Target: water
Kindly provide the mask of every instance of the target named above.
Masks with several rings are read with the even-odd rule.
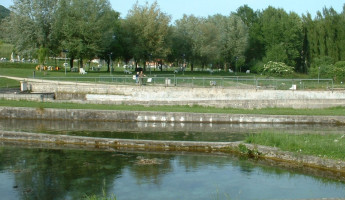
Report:
[[[72,146],[63,147],[55,145],[2,143],[0,145],[0,189],[1,199],[80,199],[88,195],[102,195],[104,190],[108,196],[115,195],[118,200],[143,199],[212,199],[305,199],[328,198],[345,198],[345,178],[315,170],[307,170],[299,168],[292,169],[263,161],[255,161],[224,154],[213,155],[209,154],[203,154],[119,151],[112,149],[105,151]],[[260,132],[265,130],[294,133],[320,133],[324,134],[343,133],[344,127],[319,125],[250,124],[211,124],[155,123],[117,123],[29,120],[0,120],[0,130],[33,132],[40,133],[78,135],[93,137],[101,137],[135,139],[207,141],[239,141],[244,139],[247,134]]]
[[[57,147],[33,148],[2,144],[0,148],[0,193],[2,199],[79,199],[91,194],[102,195],[104,190],[108,196],[115,195],[119,200],[144,199],[186,199],[190,200],[197,199],[297,199],[326,198],[338,198],[345,197],[345,183],[334,180],[311,176],[275,167],[270,167],[261,163],[235,157],[229,155],[177,154],[150,153],[144,152],[110,152],[89,150],[61,149]],[[143,160],[152,161],[148,164],[141,164]]]
[[[100,122],[64,121],[30,120],[0,120],[0,130],[17,131],[40,133],[59,134],[93,137],[128,139],[155,140],[190,141],[228,142],[241,141],[249,134],[258,133],[264,131],[270,131],[285,132],[297,134],[302,133],[320,133],[325,134],[340,133],[344,133],[344,126],[325,125],[281,124],[213,124],[191,123],[147,123],[143,122],[133,123]]]

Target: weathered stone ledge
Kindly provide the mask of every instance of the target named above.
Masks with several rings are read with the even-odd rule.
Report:
[[[308,156],[296,153],[281,151],[279,149],[270,147],[247,144],[240,142],[198,142],[176,141],[137,140],[100,138],[75,136],[42,134],[21,132],[4,131],[0,131],[0,141],[14,141],[30,143],[42,143],[65,144],[85,146],[97,148],[105,148],[109,147],[119,149],[129,149],[142,150],[163,151],[188,152],[219,153],[234,153],[241,154],[240,145],[245,145],[247,149],[251,150],[259,158],[288,163],[300,167],[309,167],[333,171],[337,173],[342,177],[345,177],[345,161],[327,159],[314,156]]]
[[[160,112],[138,111],[123,111],[101,110],[90,110],[68,109],[33,108],[11,107],[0,107],[0,119],[23,119],[46,120],[57,120],[80,121],[97,121],[136,122],[149,122],[186,123],[190,122],[195,123],[257,123],[306,124],[334,124],[336,125],[345,124],[345,116],[315,116],[293,115],[264,115],[242,114],[228,114],[206,113],[196,113],[174,112]]]

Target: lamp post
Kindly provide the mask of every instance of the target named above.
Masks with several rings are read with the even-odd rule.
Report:
[[[112,59],[111,58],[113,53],[112,51],[109,55],[110,59],[109,63],[110,61],[109,65],[110,63],[110,76],[112,74],[113,66]],[[112,35],[113,43],[115,41],[116,37],[116,35]]]
[[[318,68],[318,83],[319,85],[320,73],[320,65]]]
[[[64,65],[65,71],[65,77],[67,73],[66,69],[67,71],[67,65],[68,67],[67,60],[67,55],[68,51],[69,50],[65,49],[63,51],[65,55],[65,61]]]
[[[149,56],[149,65],[150,77],[151,75],[151,69],[152,57],[152,53],[150,53]]]
[[[112,61],[111,63],[112,59],[111,61],[112,52],[110,53],[109,54],[109,66],[110,76],[112,73]]]
[[[185,58],[185,54],[183,54],[183,68],[182,72],[183,70],[183,74],[184,76],[184,72],[186,68]]]
[[[237,67],[237,63],[238,57],[236,55],[235,60],[235,75],[237,75],[237,70],[238,72]]]

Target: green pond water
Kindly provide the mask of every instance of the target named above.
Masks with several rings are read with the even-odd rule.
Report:
[[[213,124],[191,123],[144,123],[146,122],[130,123],[100,122],[60,121],[32,120],[0,120],[0,130],[15,131],[20,131],[37,133],[60,134],[65,135],[110,138],[129,139],[154,140],[189,141],[227,142],[242,141],[249,134],[257,133],[268,130],[270,131],[287,132],[295,134],[304,133],[320,133],[324,134],[341,133],[345,133],[345,126],[309,125],[279,124]]]
[[[138,199],[186,199],[190,200],[211,199],[304,199],[327,198],[338,198],[345,197],[345,183],[338,181],[304,174],[300,172],[270,166],[257,162],[226,155],[180,154],[172,154],[137,152],[113,152],[67,149],[51,148],[32,148],[2,144],[0,148],[0,189],[1,199],[81,199],[87,195],[102,195],[104,191],[108,196],[115,195],[117,199],[123,200]]]
[[[104,191],[108,196],[115,195],[118,200],[145,199],[153,200],[158,199],[198,199],[246,199],[250,200],[267,199],[310,199],[333,198],[345,198],[345,178],[338,175],[313,169],[295,168],[259,160],[251,160],[226,154],[194,154],[190,153],[134,152],[122,150],[111,149],[104,151],[97,149],[82,149],[82,147],[35,144],[21,144],[0,142],[0,199],[81,199],[88,195],[102,195]],[[148,123],[115,123],[17,120],[0,120],[0,130],[72,135],[79,135],[91,137],[101,137],[135,139],[174,140],[205,141],[240,141],[249,133],[255,133],[265,130],[270,130],[298,133],[308,132],[328,134],[344,132],[344,127],[332,126],[307,125],[247,124],[188,124]]]

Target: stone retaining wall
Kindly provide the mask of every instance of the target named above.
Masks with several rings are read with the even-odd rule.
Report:
[[[33,92],[52,92],[56,94],[56,100],[69,100],[73,97],[75,100],[75,94],[79,94],[76,99],[89,103],[121,104],[144,105],[195,105],[224,107],[247,108],[245,109],[272,107],[303,108],[322,108],[340,106],[345,106],[345,90],[335,91],[308,91],[266,90],[244,89],[222,88],[220,87],[206,88],[171,87],[155,86],[132,86],[91,83],[79,83],[50,81],[49,84],[43,81],[37,82],[33,80],[28,80],[28,84]]]
[[[55,97],[54,98],[54,94],[39,94],[35,93],[19,94],[21,93],[17,94],[13,93],[14,94],[0,94],[0,99],[13,100],[20,100],[37,101],[53,101]]]

